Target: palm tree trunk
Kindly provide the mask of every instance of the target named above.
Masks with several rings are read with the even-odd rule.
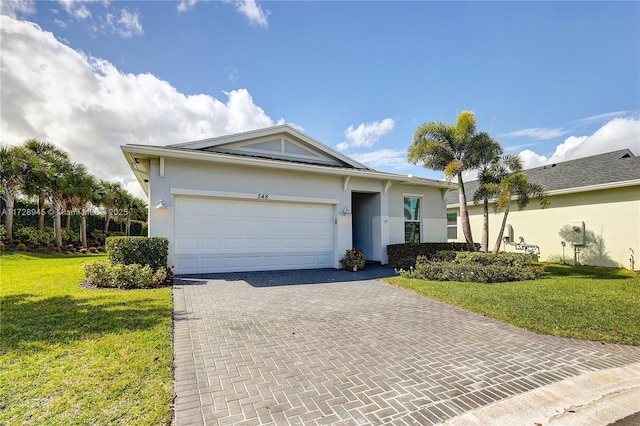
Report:
[[[105,235],[108,231],[110,218],[110,209],[111,208],[107,207],[105,213],[105,225],[104,229]]]
[[[481,251],[488,252],[488,237],[489,229],[488,231],[489,225],[489,215],[488,198],[485,197],[483,201],[483,221],[482,242]]]
[[[58,247],[62,247],[61,220],[62,211],[62,207],[60,202],[53,200],[54,210],[54,223],[55,245]]]
[[[499,232],[492,252],[493,254],[497,254],[499,250],[501,245],[504,232],[506,225],[510,207],[510,202],[508,202],[505,207],[504,214]]]
[[[44,211],[45,203],[45,197],[43,193],[39,193],[41,194],[38,194],[38,207],[39,211],[38,224],[38,230],[43,231],[44,229],[45,209]]]
[[[6,208],[7,208],[5,220],[6,234],[6,240],[12,240],[13,238],[12,229],[14,216],[13,218],[14,204],[15,200],[13,192],[9,190],[5,190],[5,194]]]
[[[83,206],[80,211],[80,239],[82,247],[87,248],[87,244],[86,225],[86,221],[85,210]]]
[[[463,178],[461,173],[458,173],[459,202],[460,206],[460,211],[462,230],[464,235],[468,250],[472,252],[475,251],[469,219],[466,196],[464,188]]]

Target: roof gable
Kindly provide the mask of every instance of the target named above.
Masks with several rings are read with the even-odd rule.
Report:
[[[287,125],[280,125],[273,127],[236,134],[168,146],[170,148],[204,151],[217,153],[287,161],[336,167],[342,167],[367,170],[371,169],[317,141]]]

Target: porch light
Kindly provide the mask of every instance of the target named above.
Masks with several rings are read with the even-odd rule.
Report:
[[[343,213],[343,216],[350,216],[351,214],[350,210],[346,207],[345,207],[342,213]]]
[[[159,203],[155,208],[159,210],[166,210],[167,208],[164,202],[162,197]]]

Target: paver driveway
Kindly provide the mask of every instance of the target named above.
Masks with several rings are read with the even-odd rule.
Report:
[[[465,412],[538,387],[587,372],[640,361],[640,348],[536,335],[494,320],[428,299],[370,278],[393,274],[387,267],[373,267],[361,273],[328,270],[225,274],[179,279],[174,288],[175,332],[175,425],[256,424],[436,424]]]

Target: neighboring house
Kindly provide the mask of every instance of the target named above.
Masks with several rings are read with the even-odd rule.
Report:
[[[522,239],[525,243],[539,246],[541,260],[562,261],[569,263],[573,263],[575,255],[579,264],[631,268],[630,258],[640,258],[640,157],[636,157],[629,149],[617,151],[535,168],[524,171],[530,182],[542,184],[551,196],[551,204],[547,209],[541,210],[538,200],[534,199],[520,212],[513,201],[510,209],[505,237],[510,237],[510,244],[503,243],[502,250],[516,251],[524,246],[516,246]],[[457,190],[447,194],[448,212],[448,241],[463,241],[459,217],[459,207]],[[480,242],[482,231],[482,203],[476,204],[469,201],[469,213],[474,242]],[[502,219],[502,214],[494,214],[494,205],[492,202],[490,213],[489,251],[493,248]],[[477,180],[464,185],[470,201],[478,186]],[[634,269],[640,269],[640,263],[635,262]]]
[[[345,250],[356,247],[363,250],[368,260],[387,262],[386,245],[408,241],[446,242],[445,195],[452,186],[444,182],[375,171],[334,150],[287,125],[198,141],[166,146],[128,145],[120,147],[149,199],[149,235],[169,238],[169,261],[179,274],[217,272],[316,268],[339,268]]]

